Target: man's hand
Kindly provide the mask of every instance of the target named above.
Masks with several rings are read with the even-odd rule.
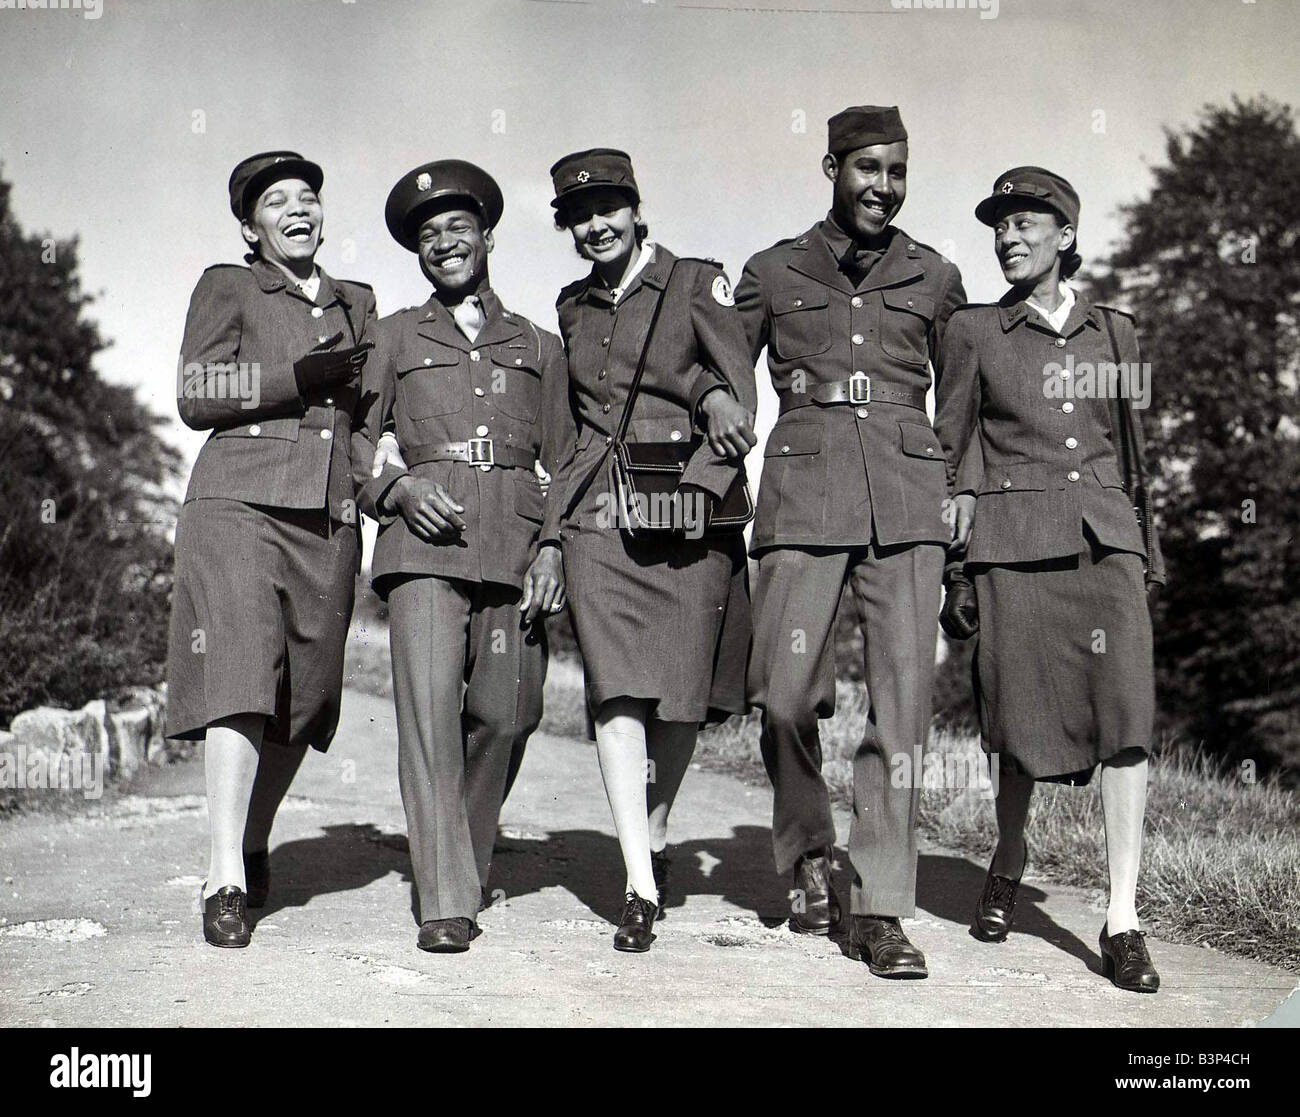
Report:
[[[538,459],[534,464],[534,472],[538,479],[542,494],[544,498],[547,496],[552,478]]]
[[[396,507],[413,533],[420,539],[430,542],[442,541],[457,535],[466,528],[466,524],[459,514],[464,512],[464,508],[456,503],[441,485],[408,473],[396,481],[389,491],[387,501]]]
[[[381,436],[378,442],[371,470],[372,478],[378,479],[388,465],[404,471],[408,468],[400,453],[399,445],[394,434],[386,431]]]
[[[552,544],[541,546],[538,554],[524,575],[523,595],[519,605],[525,626],[530,626],[538,616],[556,613],[564,608],[566,597],[562,560],[559,548]]]
[[[952,574],[947,581],[944,603],[940,615],[941,628],[953,639],[964,640],[976,634],[979,628],[978,610],[975,589],[969,580],[962,574]]]
[[[941,518],[952,534],[952,543],[959,549],[964,548],[968,543],[974,520],[976,497],[972,494],[963,493],[953,498],[946,498],[941,504]]]
[[[704,415],[708,441],[714,452],[721,457],[731,459],[742,459],[757,442],[754,430],[754,417],[728,392],[721,388],[715,388],[704,394],[698,410]]]

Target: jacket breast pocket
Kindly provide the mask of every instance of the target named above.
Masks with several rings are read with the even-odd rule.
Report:
[[[902,453],[908,457],[944,463],[944,456],[937,436],[931,427],[925,424],[899,421]]]
[[[429,358],[427,362],[398,371],[398,404],[413,421],[462,411],[468,402],[468,377],[461,369],[459,356],[454,354]]]
[[[831,345],[828,300],[827,295],[814,291],[797,289],[778,292],[772,298],[772,340],[778,356],[784,360],[816,355],[827,351]]]
[[[541,395],[540,373],[537,367],[535,352],[531,349],[497,346],[492,349],[491,382],[488,389],[490,399],[504,414],[531,423],[536,419],[540,407]]]
[[[1093,472],[1100,485],[1107,488],[1123,489],[1123,483],[1119,473],[1117,463],[1104,459],[1093,463]]]
[[[300,417],[293,416],[260,420],[247,424],[214,432],[213,438],[277,439],[295,441],[299,439]]]
[[[1037,461],[1013,464],[992,466],[987,468],[981,483],[978,495],[982,497],[1017,492],[1037,492],[1046,491],[1048,487],[1047,467]]]
[[[929,357],[929,332],[935,311],[935,301],[932,297],[916,292],[903,289],[883,291],[880,338],[882,348],[889,355],[906,364],[924,365]]]

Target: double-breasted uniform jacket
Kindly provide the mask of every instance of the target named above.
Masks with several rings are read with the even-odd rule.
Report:
[[[595,487],[598,472],[610,462],[613,441],[657,300],[663,299],[628,432],[629,441],[689,441],[697,431],[697,408],[706,391],[719,387],[728,391],[752,413],[757,406],[753,369],[745,364],[743,333],[720,265],[712,261],[677,256],[656,243],[651,261],[636,275],[617,303],[590,275],[563,288],[556,303],[567,358],[577,435],[558,494],[557,510],[570,515],[584,493],[605,491]],[[717,456],[704,441],[686,464],[682,484],[693,484],[721,499],[733,481],[739,466]],[[598,526],[587,517],[579,521],[585,528]]]
[[[975,521],[964,559],[971,564],[1021,563],[1073,555],[1087,550],[1085,523],[1100,545],[1145,556],[1144,536],[1122,485],[1106,394],[1098,394],[1099,364],[1141,369],[1141,356],[1132,318],[1078,296],[1060,335],[1023,299],[1010,292],[995,305],[964,306],[952,316],[944,343],[944,375],[938,386],[936,426],[952,474],[974,440],[984,463],[982,477],[968,486],[953,476],[953,488],[977,493]],[[1149,580],[1164,581],[1163,564],[1152,524],[1153,556]],[[1109,315],[1117,344],[1113,349],[1103,315]]]
[[[950,314],[966,299],[957,267],[895,227],[882,254],[857,285],[840,270],[839,260],[850,239],[828,218],[805,233],[755,254],[746,265],[735,294],[754,361],[766,344],[773,387],[782,398],[796,398],[824,385],[843,384],[856,373],[871,378],[872,399],[859,405],[810,403],[782,412],[768,439],[751,547],[753,555],[778,546],[865,546],[874,538],[881,545],[926,542],[946,544],[949,534],[939,518],[945,491],[944,458],[923,405],[932,363],[936,380],[943,376],[941,345]],[[886,399],[891,388],[920,398],[920,408]]]
[[[213,430],[193,466],[185,502],[211,496],[288,509],[325,509],[338,522],[356,523],[351,457],[352,420],[359,393],[359,377],[342,386],[301,395],[293,370],[294,362],[337,333],[341,349],[370,339],[377,318],[373,292],[363,284],[332,279],[321,269],[316,301],[309,299],[273,265],[257,259],[249,268],[220,264],[205,270],[192,296],[181,349],[177,396],[181,419],[194,430]]]
[[[539,460],[554,478],[571,437],[565,361],[558,337],[505,308],[486,284],[479,292],[485,323],[472,343],[457,326],[451,312],[433,296],[420,307],[404,309],[379,321],[378,343],[363,372],[359,426],[368,450],[355,456],[360,510],[381,522],[372,567],[372,580],[382,595],[392,575],[419,574],[520,587],[540,534],[558,539],[554,501],[545,501],[531,462]],[[378,480],[369,477],[374,445],[385,429],[393,429],[404,456],[415,457],[419,447],[487,439],[497,460],[509,455],[519,464],[484,468],[456,460],[435,460],[412,466],[414,475],[440,483],[463,509],[467,530],[448,540],[429,543],[412,534],[404,519],[378,503],[404,471],[389,465]],[[480,441],[476,452],[487,453]]]

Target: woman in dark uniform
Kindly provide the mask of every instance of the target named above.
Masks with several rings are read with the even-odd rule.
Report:
[[[293,152],[270,152],[240,162],[229,179],[230,204],[250,251],[247,268],[220,264],[205,271],[192,296],[181,350],[178,404],[182,419],[190,428],[212,431],[194,466],[177,528],[174,590],[168,652],[167,736],[204,741],[211,838],[210,868],[202,893],[204,937],[214,946],[243,947],[250,941],[246,908],[265,905],[269,878],[267,846],[275,813],[308,748],[327,749],[337,727],[345,643],[360,555],[351,463],[351,418],[375,310],[373,294],[365,285],[335,281],[314,264],[323,222],[320,167]]]
[[[557,225],[571,232],[577,252],[592,263],[591,274],[561,291],[557,305],[577,426],[575,451],[555,479],[548,498],[563,501],[562,553],[599,760],[626,867],[625,910],[613,944],[618,951],[649,950],[654,920],[662,913],[667,872],[666,831],[669,812],[692,755],[700,723],[744,711],[743,678],[749,638],[748,588],[742,536],[674,536],[658,540],[630,540],[620,529],[610,484],[611,446],[656,306],[662,299],[629,429],[629,441],[689,441],[697,428],[708,433],[685,468],[681,489],[693,496],[723,497],[754,443],[755,382],[743,332],[726,278],[715,263],[678,257],[646,239],[630,157],[618,150],[595,149],[566,156],[552,167]]]
[[[1100,941],[1104,970],[1119,988],[1154,993],[1160,983],[1139,928],[1135,899],[1147,783],[1147,759],[1154,714],[1152,635],[1147,590],[1164,579],[1157,545],[1146,537],[1123,485],[1117,447],[1138,429],[1136,412],[1149,392],[1131,319],[1077,294],[1062,281],[1077,271],[1078,196],[1067,181],[1038,167],[1019,167],[1002,175],[975,215],[995,230],[995,249],[1010,290],[996,305],[963,308],[950,319],[935,423],[953,476],[968,447],[982,454],[983,472],[977,493],[959,493],[953,504],[957,546],[965,546],[965,572],[949,588],[944,627],[978,624],[977,689],[983,741],[1000,762],[997,808],[999,840],[977,910],[975,933],[987,942],[1006,939],[1027,854],[1025,826],[1035,780],[1085,784],[1099,764],[1111,895]],[[1125,373],[1112,384],[1101,366],[1117,366]]]

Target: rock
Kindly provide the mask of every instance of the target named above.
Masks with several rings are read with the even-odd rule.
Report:
[[[155,722],[154,714],[148,708],[140,707],[108,714],[107,720],[109,747],[109,773],[115,777],[131,777],[146,761]]]
[[[109,735],[105,702],[101,699],[89,702],[80,710],[67,710],[50,707],[41,707],[16,715],[11,724],[12,740],[10,750],[16,745],[24,748],[27,768],[30,773],[34,762],[42,767],[46,786],[65,789],[102,788],[103,777],[107,774],[109,757]]]

